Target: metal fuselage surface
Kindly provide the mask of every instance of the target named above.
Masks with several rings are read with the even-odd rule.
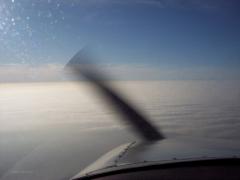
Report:
[[[178,138],[176,139],[168,139],[160,141],[154,143],[146,142],[148,143],[134,142],[125,144],[118,147],[103,156],[98,160],[94,163],[82,171],[71,179],[80,179],[108,173],[137,168],[142,167],[146,167],[156,165],[160,165],[173,164],[185,162],[193,162],[210,160],[227,159],[240,159],[240,146],[237,145],[238,142],[233,141],[219,140],[214,139],[214,140],[183,138]]]

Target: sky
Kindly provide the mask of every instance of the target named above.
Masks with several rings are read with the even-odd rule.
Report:
[[[34,80],[41,79],[59,79],[59,71],[78,50],[86,46],[91,46],[99,59],[97,63],[104,64],[113,72],[117,70],[126,78],[136,78],[140,76],[145,79],[240,79],[240,6],[240,2],[236,0],[132,0],[41,0],[37,1],[29,0],[0,0],[0,69],[1,76],[0,81],[5,81],[30,79]],[[43,71],[45,75],[42,77]]]

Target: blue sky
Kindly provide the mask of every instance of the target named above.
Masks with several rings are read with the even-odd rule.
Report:
[[[2,0],[0,7],[0,38],[1,42],[0,51],[0,65],[13,64],[19,64],[37,66],[41,66],[45,64],[65,64],[72,55],[81,48],[87,45],[93,46],[96,53],[99,57],[101,63],[129,66],[138,65],[158,67],[165,70],[169,68],[170,70],[183,69],[189,71],[189,69],[206,69],[223,71],[224,70],[231,72],[240,70],[240,3],[236,0],[180,0],[88,0],[90,1],[76,0],[61,1],[59,0],[42,0],[38,1],[22,0]]]

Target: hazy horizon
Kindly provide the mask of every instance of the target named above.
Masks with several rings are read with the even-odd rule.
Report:
[[[229,69],[209,67],[180,68],[176,67],[159,67],[151,65],[137,64],[125,64],[121,65],[113,64],[100,64],[96,65],[100,71],[103,71],[108,80],[172,80],[230,80],[228,81],[240,80],[240,71],[238,71],[238,67]],[[15,82],[33,82],[64,81],[68,81],[77,80],[74,76],[68,73],[64,69],[65,65],[61,64],[56,64],[30,65],[22,65],[14,64],[10,65],[4,64],[6,65],[0,65],[0,83]]]

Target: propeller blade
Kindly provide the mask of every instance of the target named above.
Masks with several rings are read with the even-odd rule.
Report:
[[[98,69],[93,64],[85,63],[90,61],[87,55],[86,57],[86,51],[81,50],[66,64],[65,68],[70,68],[79,80],[82,76],[91,82],[104,97],[110,106],[115,108],[119,113],[122,117],[123,120],[131,125],[132,129],[143,139],[147,141],[154,141],[164,139],[164,137],[150,121],[132,106],[122,97],[118,94],[109,86],[105,82],[102,73],[98,72]]]

